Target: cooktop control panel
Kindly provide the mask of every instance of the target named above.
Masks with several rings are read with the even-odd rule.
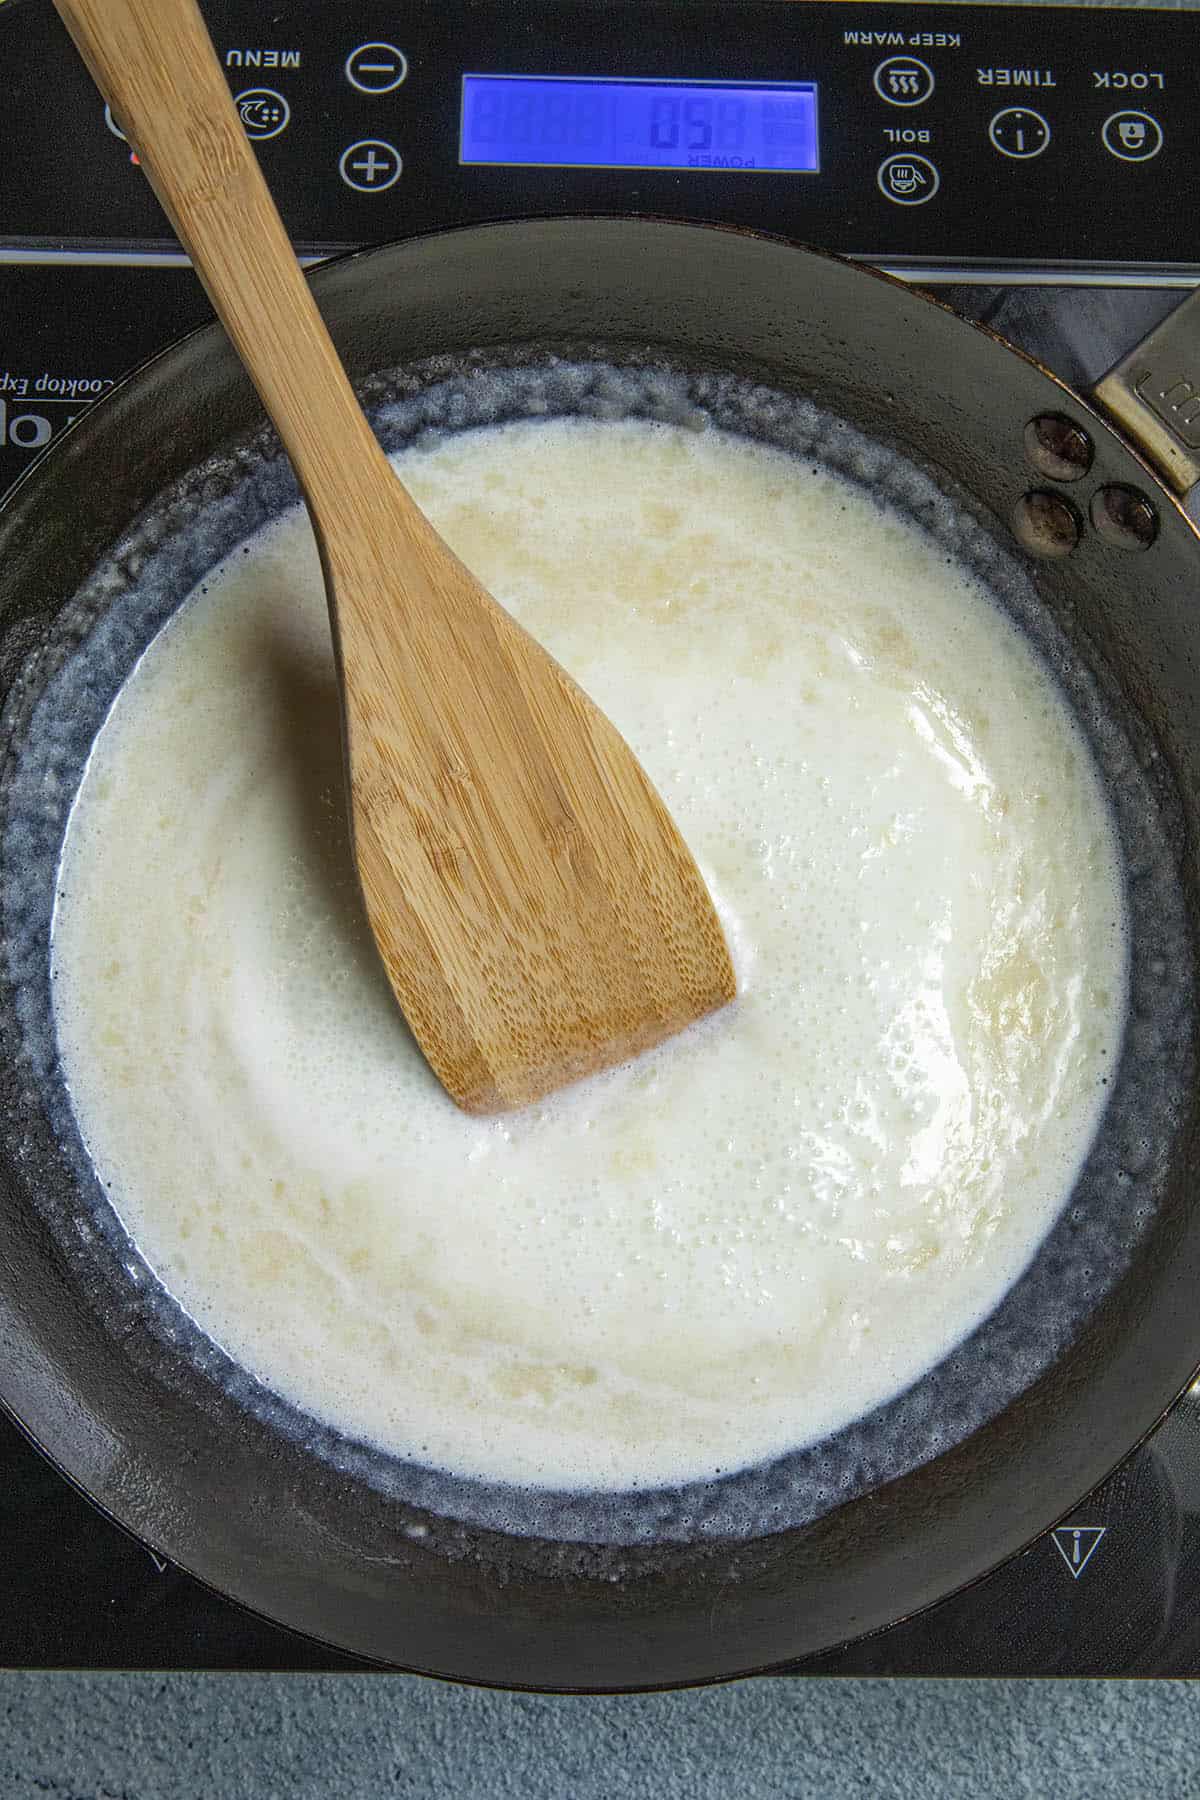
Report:
[[[1194,126],[1200,78],[1200,14],[1169,10],[745,0],[300,0],[279,9],[244,0],[209,0],[203,5],[237,106],[299,249],[314,256],[426,229],[526,213],[638,211],[753,225],[931,279],[1136,277],[1183,285],[1200,279],[1200,135]],[[11,0],[0,8],[0,55],[8,87],[0,125],[0,259],[162,257],[178,250],[115,118],[100,104],[48,0]]]

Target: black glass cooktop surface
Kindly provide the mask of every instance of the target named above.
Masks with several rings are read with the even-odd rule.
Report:
[[[1185,1400],[1146,1447],[1054,1531],[973,1588],[871,1638],[788,1667],[787,1674],[1200,1676],[1200,1396]],[[0,1418],[0,1667],[54,1668],[343,1670],[369,1666],[252,1615],[172,1566],[104,1517],[50,1466],[11,1423]]]

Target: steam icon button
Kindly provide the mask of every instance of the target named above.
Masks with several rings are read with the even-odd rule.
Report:
[[[885,196],[896,204],[907,205],[919,205],[931,200],[938,191],[940,179],[937,169],[928,159],[918,155],[902,154],[889,157],[880,165],[877,176],[878,185]]]
[[[909,107],[921,105],[929,99],[934,92],[935,82],[934,74],[927,64],[917,57],[895,56],[882,61],[874,72],[874,86],[880,97],[892,105]]]
[[[1164,137],[1160,125],[1152,116],[1138,110],[1125,110],[1111,115],[1104,123],[1101,134],[1105,148],[1115,157],[1129,161],[1146,161],[1156,156],[1163,146]]]

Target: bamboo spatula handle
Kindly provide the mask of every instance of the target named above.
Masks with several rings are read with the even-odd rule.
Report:
[[[55,0],[61,15],[152,181],[279,433],[305,492],[320,545],[341,680],[354,856],[368,917],[393,988],[431,1065],[457,1102],[474,1113],[525,1104],[585,1075],[636,1055],[732,999],[736,983],[720,923],[695,862],[644,771],[611,723],[451,553],[392,474],[343,373],[248,144],[194,0]]]
[[[355,472],[345,467],[347,438],[366,458],[384,460],[338,360],[237,113],[195,0],[54,0],[60,15],[139,159],[257,389],[307,494],[336,502]]]

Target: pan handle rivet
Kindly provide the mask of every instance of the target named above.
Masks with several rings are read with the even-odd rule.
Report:
[[[1090,514],[1095,529],[1104,542],[1126,551],[1140,551],[1151,547],[1158,533],[1159,523],[1155,508],[1145,496],[1134,489],[1114,484],[1097,489],[1090,502]]]
[[[1017,501],[1012,513],[1012,528],[1020,544],[1033,555],[1044,558],[1066,557],[1076,546],[1082,533],[1082,521],[1076,509],[1058,494],[1032,490]]]
[[[1027,459],[1033,468],[1046,478],[1062,482],[1069,482],[1082,478],[1091,467],[1094,451],[1092,440],[1082,427],[1063,415],[1043,414],[1029,421],[1024,430],[1024,446]]]

